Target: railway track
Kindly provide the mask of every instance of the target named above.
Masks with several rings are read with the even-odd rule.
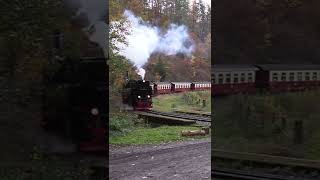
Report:
[[[229,169],[213,168],[212,171],[212,177],[216,178],[227,179],[249,180],[295,180],[298,178],[291,176],[292,177],[288,177],[277,175],[268,174],[256,173],[245,171],[241,170],[243,171],[231,169]],[[303,179],[306,180],[312,180],[310,179]]]
[[[180,110],[176,110],[173,112],[185,114],[198,115],[206,117],[210,117],[209,118],[211,117],[211,112],[207,112],[193,111],[186,111]]]
[[[214,168],[212,172],[213,176],[219,177],[223,177],[237,179],[255,179],[260,180],[269,179],[273,180],[274,179],[278,180],[285,179],[283,180],[298,179],[308,180],[315,179],[320,179],[320,161],[310,160],[307,159],[293,158],[251,153],[233,152],[214,149],[212,150],[213,162],[220,168]],[[233,164],[237,164],[234,169],[228,169],[234,167]],[[247,173],[251,171],[255,173]]]
[[[198,122],[202,122],[211,123],[211,117],[205,117],[201,115],[188,114],[184,113],[170,112],[162,112],[151,110],[145,112],[147,113],[157,115],[165,116],[169,117],[178,118],[182,119],[195,121]]]

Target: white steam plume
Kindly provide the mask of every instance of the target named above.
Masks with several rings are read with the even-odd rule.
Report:
[[[103,51],[106,57],[107,53],[107,46],[108,30],[107,32],[108,27],[106,23],[106,18],[108,11],[108,1],[104,0],[66,0],[67,4],[72,7],[77,9],[77,13],[76,13],[74,18],[80,17],[82,13],[83,14],[86,14],[87,18],[88,18],[89,24],[84,30],[87,34],[90,40],[99,44],[99,45],[103,50]]]
[[[123,44],[118,44],[117,47],[121,49],[119,53],[135,63],[139,71],[139,76],[140,74],[144,80],[145,71],[142,67],[148,60],[148,59],[153,52],[158,52],[163,53],[167,55],[173,55],[178,53],[182,53],[190,56],[193,51],[194,47],[194,43],[190,38],[188,32],[187,27],[183,25],[178,26],[174,24],[170,24],[169,28],[166,32],[162,32],[158,27],[152,26],[143,21],[140,17],[136,17],[131,11],[125,9],[124,15],[128,20],[130,24],[129,31],[130,34],[126,36],[127,46]]]

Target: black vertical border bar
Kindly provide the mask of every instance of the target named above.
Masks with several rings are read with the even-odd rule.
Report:
[[[109,180],[109,65],[108,64],[109,56],[109,23],[109,0],[104,0],[108,2],[106,3],[107,7],[106,6],[107,11],[106,14],[105,19],[107,26],[107,30],[106,28],[107,33],[107,37],[106,41],[107,45],[107,49],[105,50],[106,54],[106,70],[107,86],[107,96],[106,100],[107,106],[106,105],[107,111],[107,121],[105,127],[106,125],[106,135],[105,133],[106,141],[106,150],[107,160],[108,162],[106,163],[107,165],[107,176]]]
[[[215,36],[215,23],[214,23],[216,20],[216,10],[215,12],[216,3],[215,5],[216,0],[211,0],[211,150],[211,179],[213,179],[213,173],[214,161],[213,157],[214,139],[214,119],[215,115],[214,111],[214,107],[213,90],[214,92],[213,83],[213,69],[215,53],[216,42],[215,41],[216,38],[214,38]]]

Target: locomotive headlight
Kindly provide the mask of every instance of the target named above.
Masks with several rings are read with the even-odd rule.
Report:
[[[138,96],[139,100],[141,97],[142,96]]]
[[[152,96],[148,95],[147,94],[147,98],[150,98]]]
[[[99,110],[96,108],[92,108],[91,110],[91,114],[94,115],[98,115],[99,114]]]

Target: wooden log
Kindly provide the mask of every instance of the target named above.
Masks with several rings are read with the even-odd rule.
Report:
[[[205,131],[205,134],[209,134],[209,127],[202,127],[202,130]]]
[[[181,135],[184,136],[203,136],[207,133],[203,130],[185,130],[181,132]]]

